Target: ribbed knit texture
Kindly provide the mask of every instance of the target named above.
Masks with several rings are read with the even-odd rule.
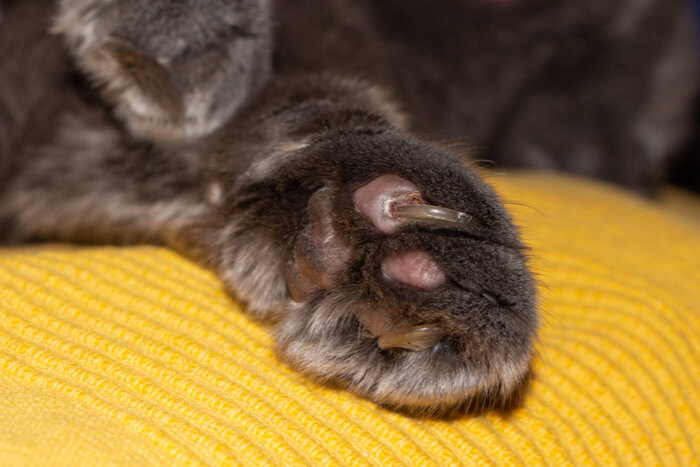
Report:
[[[525,174],[492,178],[522,228],[541,287],[543,321],[533,366],[535,375],[522,407],[507,417],[496,413],[447,421],[411,419],[379,408],[346,392],[313,384],[276,360],[270,334],[225,295],[215,276],[167,250],[149,247],[117,248],[46,246],[0,249],[0,466],[64,466],[225,464],[256,465],[529,465],[700,465],[700,220],[606,186],[565,177]]]

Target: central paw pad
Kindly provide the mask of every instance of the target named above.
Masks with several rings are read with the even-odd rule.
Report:
[[[404,252],[392,255],[384,259],[381,264],[381,270],[388,278],[406,285],[426,289],[433,289],[444,283],[446,279],[444,272],[440,266],[428,253],[418,250],[409,250]]]

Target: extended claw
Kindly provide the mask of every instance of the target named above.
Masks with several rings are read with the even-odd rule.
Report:
[[[414,326],[401,328],[393,332],[385,333],[378,338],[377,344],[381,349],[396,348],[404,348],[410,350],[417,351],[432,347],[440,341],[446,334],[442,329],[436,327],[422,325],[424,326]]]
[[[481,224],[474,216],[449,208],[438,206],[423,204],[395,204],[390,211],[391,217],[418,222],[424,222],[434,224],[440,224],[449,226],[470,227],[477,226]]]

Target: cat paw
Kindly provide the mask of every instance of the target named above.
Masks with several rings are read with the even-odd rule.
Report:
[[[406,161],[405,155],[389,164],[370,159],[337,171],[335,180],[316,189],[307,200],[303,226],[292,239],[284,276],[291,300],[278,326],[278,342],[281,355],[301,371],[321,381],[336,383],[379,404],[415,414],[444,414],[458,410],[497,406],[510,402],[526,381],[537,320],[535,289],[517,233],[496,195],[474,173],[438,150],[426,145],[408,151],[438,154]]]
[[[158,142],[173,142],[193,140],[216,130],[267,80],[270,66],[270,34],[268,13],[258,0],[239,0],[232,2],[180,2],[173,0],[63,0],[54,21],[53,32],[63,34],[78,67],[90,77],[104,100],[114,107],[114,113],[134,136]],[[198,22],[206,22],[207,28],[200,27]]]

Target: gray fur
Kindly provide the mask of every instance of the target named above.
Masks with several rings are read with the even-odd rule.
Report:
[[[697,67],[689,66],[691,34],[676,27],[687,7],[679,0],[563,2],[523,0],[510,3],[445,0],[439,7],[415,0],[356,1],[168,0],[62,0],[3,0],[0,30],[0,241],[13,242],[48,240],[120,243],[150,242],[169,245],[216,271],[231,294],[247,302],[251,313],[274,324],[280,356],[314,379],[341,385],[380,404],[414,414],[449,414],[516,401],[526,382],[538,319],[535,287],[517,231],[497,195],[461,159],[415,135],[468,140],[483,150],[481,156],[507,163],[569,170],[609,179],[643,191],[663,179],[664,162],[686,133],[689,101],[697,88]],[[480,224],[462,228],[415,224],[384,236],[354,207],[353,192],[384,174],[395,174],[416,185],[427,202],[471,214]],[[292,274],[311,276],[299,268],[318,214],[347,247],[332,273],[307,294],[293,298],[287,288]],[[382,349],[357,316],[375,308],[409,326],[426,324],[445,330],[446,337],[428,350]],[[429,253],[448,279],[435,290],[422,290],[395,282],[381,273],[381,259],[413,248]],[[323,193],[325,210],[311,212],[309,202],[315,193]]]
[[[268,79],[270,68],[270,28],[269,11],[264,0],[239,0],[233,3],[221,0],[198,1],[160,0],[61,0],[53,25],[53,32],[62,34],[67,40],[78,64],[96,83],[105,99],[116,107],[114,111],[125,123],[132,134],[151,140],[169,142],[195,139],[218,128]]]

